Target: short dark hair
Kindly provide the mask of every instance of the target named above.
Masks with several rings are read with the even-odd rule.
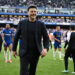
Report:
[[[56,26],[56,28],[61,26],[58,26],[60,25]]]
[[[11,25],[7,23],[6,25]]]
[[[35,8],[37,9],[37,6],[35,5],[30,5],[27,10],[28,11],[30,10],[28,9]]]

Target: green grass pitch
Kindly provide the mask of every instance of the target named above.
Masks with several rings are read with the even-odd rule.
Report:
[[[50,49],[46,57],[42,58],[40,56],[40,58],[37,69],[36,74],[37,75],[74,75],[71,73],[73,70],[73,62],[71,61],[69,61],[69,73],[63,73],[60,71],[64,70],[64,61],[63,60],[59,60],[58,55],[58,51],[56,55],[56,60],[53,60],[53,51],[51,50]],[[20,68],[20,64],[18,55],[16,59],[12,56],[12,63],[11,64],[9,63],[5,64],[4,57],[4,51],[2,47],[2,52],[0,54],[0,75],[21,75],[19,74]],[[62,53],[64,54],[63,48],[63,44],[62,47]],[[64,58],[64,56],[61,57]]]

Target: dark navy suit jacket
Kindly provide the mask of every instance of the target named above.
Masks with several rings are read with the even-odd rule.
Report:
[[[16,51],[17,49],[17,45],[19,37],[20,39],[21,39],[19,51],[19,56],[22,56],[26,54],[27,50],[27,29],[28,19],[26,19],[21,21],[20,20],[18,27],[14,40],[13,47],[13,51]],[[41,40],[43,36],[43,41],[44,49],[45,47],[48,51],[49,45],[49,38],[47,33],[46,28],[43,22],[41,22],[36,20],[36,24],[34,25],[36,25],[34,29],[35,32],[34,37],[35,35],[35,39],[34,39],[36,43],[35,43],[37,47],[37,49],[41,55],[42,48],[41,41]],[[22,38],[20,38],[20,37],[21,37]]]

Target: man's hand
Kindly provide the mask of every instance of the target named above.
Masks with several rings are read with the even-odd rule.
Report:
[[[62,41],[58,40],[59,43],[62,43],[60,42]]]
[[[16,51],[13,51],[13,55],[16,59],[17,53]]]
[[[4,41],[3,40],[4,45],[6,45],[8,44]]]
[[[42,57],[46,56],[47,52],[47,49],[43,49],[41,53],[41,57]]]
[[[61,40],[59,40],[54,37],[54,41],[55,40],[60,43],[61,43]]]

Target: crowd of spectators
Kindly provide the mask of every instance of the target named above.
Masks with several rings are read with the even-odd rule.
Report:
[[[65,18],[67,19],[63,18],[55,18],[52,17],[48,18],[39,18],[37,19],[42,21],[43,22],[57,23],[75,23],[75,19],[73,19],[67,18],[69,19]]]
[[[37,11],[38,13],[48,13],[48,14],[75,14],[75,11],[73,10],[73,8],[72,8],[74,6],[75,7],[75,4],[74,4],[75,3],[74,0],[0,0],[0,6],[3,6],[3,7],[0,7],[0,12],[7,12],[7,13],[27,13],[27,10],[26,10],[27,8],[30,4],[34,4],[41,8],[41,10],[39,8],[38,11]],[[62,11],[59,10],[59,9],[54,9],[54,8],[59,8],[62,9]],[[69,12],[65,12],[65,11],[69,11]],[[65,8],[67,9],[64,11]],[[64,11],[63,13],[62,11]],[[71,13],[72,10],[72,13]],[[42,8],[41,7],[42,7]],[[52,9],[53,8],[53,9]],[[63,8],[64,8],[64,9]],[[69,8],[69,9],[68,9]]]
[[[46,17],[48,18],[44,17],[45,18],[41,17],[36,18],[40,21],[47,23],[75,23],[75,19],[65,18],[56,18],[52,17],[50,18]],[[15,25],[19,23],[20,20],[23,20],[28,17],[24,17],[20,16],[22,17],[9,17],[11,18],[4,17],[0,17],[0,22],[3,23],[1,22],[6,23],[14,23]]]
[[[74,5],[74,0],[0,0],[0,6],[12,6],[10,7],[15,6],[15,7],[18,6],[23,6],[21,7],[26,6],[27,6],[31,4],[35,4],[39,7],[56,7],[69,8],[73,5]]]

